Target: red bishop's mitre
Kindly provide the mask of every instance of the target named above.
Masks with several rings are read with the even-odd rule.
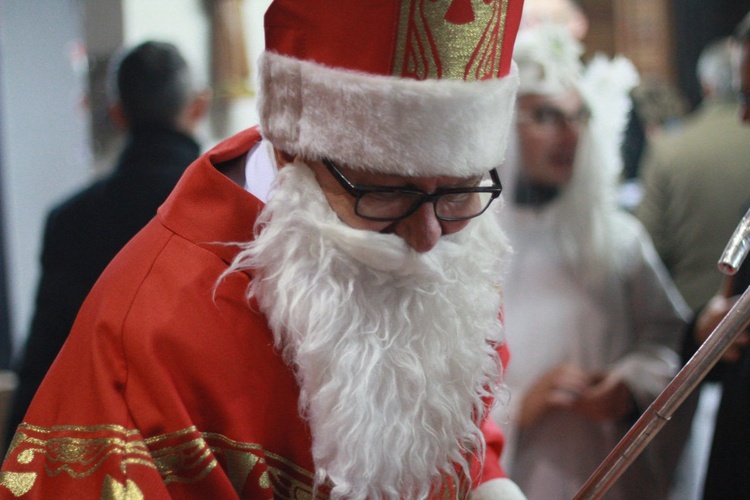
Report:
[[[511,58],[522,9],[522,0],[274,0],[265,16],[266,49],[260,61],[261,95],[259,105],[262,134],[281,150],[310,159],[327,158],[354,168],[408,176],[473,176],[498,166],[504,159],[517,85],[517,72]]]

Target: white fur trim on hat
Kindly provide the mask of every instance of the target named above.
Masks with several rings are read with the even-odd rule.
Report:
[[[261,94],[259,108],[262,134],[275,146],[291,154],[299,154],[308,159],[328,158],[354,168],[407,176],[447,176],[466,177],[482,173],[501,164],[504,158],[518,81],[515,64],[507,77],[471,82],[444,79],[420,80],[368,74],[349,70],[335,69],[265,51],[260,61]]]

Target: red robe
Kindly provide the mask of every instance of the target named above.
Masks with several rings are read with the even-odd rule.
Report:
[[[83,305],[70,336],[43,383],[12,443],[0,474],[0,497],[27,493],[26,498],[136,498],[139,491],[146,498],[298,498],[311,494],[314,468],[311,452],[311,432],[297,410],[299,391],[294,375],[274,347],[271,331],[254,303],[249,307],[244,297],[251,275],[234,272],[214,288],[239,248],[225,243],[250,241],[254,222],[263,204],[212,166],[241,156],[261,139],[257,129],[251,129],[229,139],[196,160],[156,216],[108,266]],[[503,436],[488,428],[488,458],[477,484],[503,475],[497,464]],[[324,498],[328,490],[321,488],[319,495]]]

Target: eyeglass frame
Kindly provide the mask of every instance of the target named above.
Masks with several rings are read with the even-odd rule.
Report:
[[[539,127],[553,127],[557,129],[561,128],[566,125],[574,127],[585,127],[591,119],[591,112],[588,107],[584,106],[572,113],[568,113],[556,106],[544,105],[533,109],[519,111],[518,123],[527,124],[532,124]],[[537,116],[542,112],[550,112],[554,115],[551,121],[546,121]]]
[[[422,205],[429,202],[433,204],[436,219],[447,222],[456,222],[469,220],[483,214],[495,199],[499,197],[503,188],[495,167],[489,171],[493,186],[483,186],[455,188],[441,188],[432,193],[426,193],[417,189],[401,188],[385,186],[364,186],[356,185],[350,181],[330,159],[325,158],[321,161],[335,179],[355,200],[354,211],[357,216],[367,220],[383,222],[396,222],[407,218],[417,211]],[[404,214],[395,218],[382,218],[366,216],[359,213],[359,201],[366,195],[372,193],[395,193],[393,192],[419,196],[418,201]],[[437,202],[442,196],[452,194],[466,194],[469,193],[490,193],[491,197],[482,210],[478,213],[468,217],[454,218],[441,217],[437,211]]]

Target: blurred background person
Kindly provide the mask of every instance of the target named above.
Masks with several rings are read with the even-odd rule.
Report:
[[[664,134],[670,134],[679,130],[690,106],[678,89],[667,81],[654,79],[649,81],[642,82],[631,91],[632,108],[629,114],[621,149],[623,164],[619,194],[621,206],[629,211],[633,211],[643,197],[642,189],[641,172],[644,154],[650,141]]]
[[[682,295],[693,311],[702,306],[720,285],[721,276],[715,267],[725,245],[742,215],[748,198],[747,187],[750,183],[750,142],[747,131],[737,119],[737,97],[732,85],[731,51],[728,39],[721,39],[710,44],[704,49],[698,62],[697,71],[704,93],[704,101],[685,123],[679,132],[663,135],[652,140],[642,171],[644,195],[635,213],[649,232],[658,253]]]
[[[101,272],[115,255],[155,214],[189,164],[198,157],[201,148],[192,135],[207,111],[210,99],[206,90],[198,89],[185,60],[174,44],[148,40],[122,53],[113,62],[109,77],[110,116],[127,134],[124,147],[111,173],[61,203],[50,212],[45,228],[41,261],[42,270],[37,292],[35,309],[25,348],[18,367],[19,383],[6,429],[6,444],[21,421],[34,394],[67,337],[80,306]]]
[[[678,346],[688,310],[659,259],[646,232],[633,216],[617,208],[616,188],[620,165],[619,144],[629,104],[628,93],[639,77],[628,60],[595,58],[584,73],[580,59],[583,47],[563,28],[546,25],[520,32],[513,57],[519,65],[520,84],[516,118],[517,145],[514,152],[512,140],[501,177],[506,183],[506,205],[497,213],[514,249],[504,290],[505,332],[513,357],[505,378],[511,394],[508,410],[496,408],[494,418],[507,432],[508,446],[503,465],[530,499],[571,499],[632,424],[673,377],[679,365]],[[612,489],[610,498],[664,498],[679,450],[652,447]]]
[[[716,417],[702,492],[703,499],[750,498],[750,415],[750,353],[747,348],[750,338],[749,332],[743,332],[708,375],[707,380],[720,382],[721,397]],[[688,360],[723,318],[738,298],[750,285],[750,262],[746,259],[738,273],[723,281],[718,291],[697,314],[687,331],[683,354],[684,361]],[[739,118],[745,127],[750,123],[750,16],[749,13],[737,27],[733,46],[734,52],[733,79],[739,98]],[[721,189],[717,189],[716,197],[730,196],[736,188],[742,188],[746,194],[744,208],[750,207],[750,198],[747,181],[736,187],[728,181]],[[750,132],[746,127],[744,131],[746,141],[750,139]],[[710,172],[715,171],[719,164],[710,164]],[[734,224],[738,223],[742,214],[735,214]],[[718,255],[711,267],[715,269]],[[729,236],[720,245],[725,245]]]
[[[691,310],[696,311],[704,305],[719,286],[722,278],[715,265],[742,214],[748,197],[747,188],[750,183],[750,170],[747,163],[750,153],[748,134],[737,118],[737,100],[732,81],[731,47],[728,38],[723,37],[707,45],[698,59],[696,73],[703,90],[703,102],[673,133],[651,136],[640,175],[643,197],[634,212],[649,232],[659,255]],[[679,470],[680,484],[675,498],[697,495],[701,487],[720,389],[714,384],[706,384],[692,397],[700,397],[686,456]]]

